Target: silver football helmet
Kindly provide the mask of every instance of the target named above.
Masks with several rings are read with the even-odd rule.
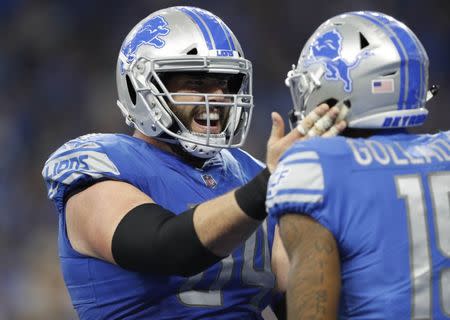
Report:
[[[349,128],[395,128],[421,125],[425,120],[428,112],[425,108],[425,103],[432,95],[428,90],[428,69],[429,61],[426,51],[416,36],[407,26],[393,18],[382,13],[362,11],[345,13],[330,19],[321,25],[310,38],[302,50],[298,63],[288,74],[286,84],[290,89],[294,106],[294,120],[299,121],[320,103],[333,101],[339,105],[344,104],[350,108],[346,118]]]
[[[210,158],[223,148],[238,147],[244,143],[250,124],[253,106],[252,85],[252,67],[250,61],[245,59],[241,46],[232,32],[222,20],[208,11],[194,7],[180,6],[160,10],[150,15],[138,23],[126,37],[121,47],[116,70],[116,76],[118,91],[118,105],[126,119],[127,123],[146,135],[171,143],[180,143],[183,148],[192,155],[201,158]],[[174,72],[194,74],[228,75],[238,79],[235,91],[218,95],[214,93],[183,93],[169,92],[164,81],[165,76]],[[193,106],[201,109],[204,132],[194,132],[176,116],[172,109],[177,106]],[[217,114],[226,117],[220,133],[211,130],[211,122],[217,120]]]

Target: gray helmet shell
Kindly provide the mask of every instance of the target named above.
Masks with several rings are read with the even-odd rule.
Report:
[[[318,105],[331,99],[337,101],[338,105],[345,103],[350,109],[346,117],[349,128],[395,128],[421,125],[425,120],[428,112],[425,108],[428,84],[428,70],[429,60],[424,48],[416,36],[407,26],[393,18],[381,13],[364,11],[341,14],[326,21],[317,29],[304,46],[297,64],[288,74],[286,82],[291,91],[295,113],[300,120]]]
[[[244,143],[250,124],[253,107],[252,84],[252,67],[250,61],[246,60],[238,40],[222,20],[206,10],[192,7],[171,7],[153,13],[138,23],[126,37],[121,47],[117,64],[116,77],[118,92],[118,105],[128,124],[134,127],[145,135],[173,143],[180,143],[186,151],[197,157],[208,158],[214,156],[221,148],[238,147]],[[232,94],[223,94],[227,102],[216,102],[217,94],[212,95],[207,93],[185,94],[183,96],[193,95],[201,97],[202,102],[196,102],[195,106],[203,106],[209,115],[211,107],[230,107],[227,123],[219,134],[210,133],[209,119],[206,133],[191,132],[171,110],[171,106],[184,105],[194,105],[192,102],[176,99],[177,93],[169,92],[160,76],[168,72],[202,72],[228,74],[232,75],[241,74],[243,79],[239,92]]]

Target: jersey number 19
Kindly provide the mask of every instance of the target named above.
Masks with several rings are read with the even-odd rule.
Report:
[[[446,258],[450,258],[450,172],[437,172],[429,175],[426,182],[420,175],[406,175],[396,176],[397,197],[404,199],[407,213],[409,227],[410,261],[412,288],[412,319],[431,319],[431,301],[437,301],[443,309],[443,312],[450,316],[450,268],[443,268],[436,275],[439,279],[439,300],[432,299],[432,262],[430,254],[430,231],[433,227],[428,225],[428,221],[433,221],[434,225],[436,245],[440,253]],[[431,219],[427,218],[427,212],[431,215]]]

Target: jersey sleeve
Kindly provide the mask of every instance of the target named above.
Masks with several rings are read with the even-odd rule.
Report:
[[[57,206],[59,213],[63,209],[65,198],[69,192],[86,184],[92,183],[96,180],[110,179],[117,180],[120,176],[119,170],[104,147],[101,142],[95,141],[81,137],[65,144],[50,156],[44,166],[42,173],[48,192],[48,198],[54,201]]]
[[[284,154],[274,173],[270,178],[267,192],[266,205],[269,215],[277,220],[283,215],[287,213],[296,213],[310,216],[326,227],[330,226],[325,215],[321,214],[324,203],[325,190],[324,175],[323,167],[320,161],[318,152],[301,144],[297,144]]]

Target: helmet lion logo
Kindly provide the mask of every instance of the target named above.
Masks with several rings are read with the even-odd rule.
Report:
[[[367,56],[369,52],[366,51],[357,55],[355,60],[349,63],[341,56],[342,40],[341,34],[335,29],[333,29],[317,37],[314,42],[310,45],[308,58],[305,64],[308,65],[318,62],[322,63],[326,69],[325,78],[328,80],[341,80],[344,84],[344,89],[347,93],[352,91],[352,80],[350,76],[350,70],[356,67],[359,63],[361,59]]]
[[[136,53],[138,49],[141,45],[150,45],[156,48],[161,48],[165,46],[165,41],[159,37],[167,35],[170,32],[167,21],[161,16],[157,16],[148,20],[142,24],[130,40],[124,45],[122,49],[122,53],[126,56],[129,63],[135,59]]]

